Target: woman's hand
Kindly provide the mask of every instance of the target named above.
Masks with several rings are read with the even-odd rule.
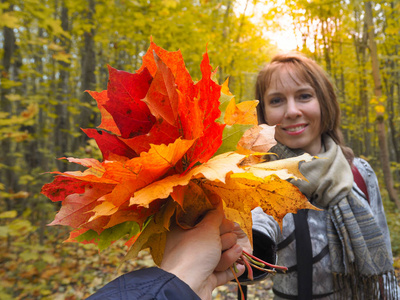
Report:
[[[203,299],[211,299],[212,292],[215,287],[226,283],[235,278],[230,268],[242,254],[242,247],[237,243],[238,237],[236,233],[238,231],[234,223],[224,218],[222,209],[209,211],[202,220],[193,229],[183,230],[177,226],[168,233],[166,245],[163,260],[161,264],[161,268],[169,272],[174,274],[189,285],[196,294]],[[241,265],[237,265],[238,272],[237,276],[243,274],[245,267]]]

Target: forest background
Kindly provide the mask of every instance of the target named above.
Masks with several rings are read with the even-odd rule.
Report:
[[[59,206],[40,194],[41,187],[53,179],[47,172],[72,170],[73,166],[56,159],[64,156],[101,158],[95,143],[85,137],[80,128],[96,127],[100,122],[100,115],[95,102],[84,90],[106,90],[108,77],[107,64],[117,69],[133,72],[140,67],[142,56],[148,48],[151,36],[158,45],[169,51],[181,50],[188,69],[194,79],[199,79],[202,54],[207,49],[212,66],[218,67],[217,78],[220,84],[229,77],[231,90],[238,100],[252,100],[254,96],[254,84],[257,71],[276,53],[291,46],[288,42],[292,36],[292,47],[310,56],[324,67],[336,85],[342,111],[342,126],[347,144],[356,154],[368,160],[378,175],[391,234],[395,265],[399,268],[400,244],[399,192],[400,166],[400,0],[367,2],[351,0],[276,0],[267,1],[199,0],[195,1],[183,0],[2,0],[0,4],[0,54],[1,58],[0,147],[0,299],[83,299],[116,276],[114,272],[126,248],[117,243],[99,254],[92,245],[62,244],[68,236],[66,228],[45,226],[53,219]],[[124,266],[120,273],[151,264],[145,252],[140,259]],[[215,298],[231,299],[220,291]]]

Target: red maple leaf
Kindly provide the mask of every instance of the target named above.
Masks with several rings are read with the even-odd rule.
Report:
[[[209,63],[208,53],[204,53],[201,65],[202,78],[196,85],[198,89],[198,108],[203,112],[202,121],[203,135],[197,139],[193,147],[189,151],[187,155],[187,161],[189,162],[188,169],[198,162],[203,163],[210,159],[222,144],[222,134],[225,124],[221,124],[216,122],[221,113],[219,109],[219,100],[221,92],[221,86],[217,84],[211,79],[212,73],[212,68]]]
[[[145,69],[140,73],[133,74],[123,71],[117,70],[109,66],[109,77],[107,93],[109,99],[104,105],[105,109],[112,115],[115,122],[121,133],[121,137],[128,138],[148,133],[155,121],[155,117],[151,114],[147,105],[142,100],[147,94],[153,79],[149,72]]]

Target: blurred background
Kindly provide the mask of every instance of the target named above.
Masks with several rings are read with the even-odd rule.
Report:
[[[107,65],[130,72],[137,70],[152,38],[156,44],[169,51],[180,50],[193,80],[199,79],[202,54],[207,50],[212,66],[217,69],[217,79],[220,85],[229,77],[230,89],[238,101],[254,99],[254,84],[257,73],[272,56],[281,51],[296,50],[305,53],[323,66],[335,83],[342,110],[342,125],[347,145],[353,148],[355,154],[368,160],[378,174],[391,235],[396,268],[400,268],[400,220],[399,216],[400,160],[400,0],[382,1],[326,0],[275,0],[271,1],[197,0],[1,0],[0,5],[0,98],[0,299],[83,299],[119,274],[153,264],[145,251],[139,259],[125,264],[119,273],[115,272],[126,250],[120,242],[99,253],[95,246],[62,243],[68,236],[69,228],[45,226],[51,222],[60,206],[40,194],[41,187],[52,180],[52,175],[45,172],[73,170],[74,166],[57,159],[65,156],[102,158],[95,143],[85,137],[81,129],[100,125],[100,114],[95,102],[84,90],[102,91],[107,88]],[[263,285],[249,288],[249,299],[269,299],[271,283],[267,280]],[[215,299],[236,299],[236,286],[232,284],[215,291]]]

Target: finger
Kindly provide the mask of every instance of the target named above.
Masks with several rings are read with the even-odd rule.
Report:
[[[224,271],[214,272],[217,284],[216,286],[219,286],[225,284],[230,281],[234,279],[235,279],[235,277],[233,273],[234,272],[234,268],[232,266],[232,269],[228,269]],[[236,274],[235,272],[236,277],[237,277],[241,276],[244,272],[245,271],[245,267],[246,266],[237,264],[236,266],[237,270]]]
[[[239,238],[243,237],[247,237],[246,233],[243,230],[238,223],[234,222],[233,231],[233,232],[237,234]]]
[[[211,228],[219,228],[224,218],[223,211],[222,211],[218,209],[215,209],[208,211],[204,217],[195,227],[201,227],[205,226]]]
[[[237,243],[241,245],[243,248],[243,250],[249,253],[252,253],[253,251],[252,246],[250,242],[248,237],[244,231],[240,228],[239,224],[235,223],[234,225],[234,229],[235,230],[231,231],[237,235]]]
[[[220,229],[220,234],[222,235],[226,233],[231,232],[235,230],[235,223],[225,218],[224,218],[221,224]]]
[[[239,259],[242,254],[242,247],[237,244],[222,253],[222,254],[219,262],[215,269],[215,271],[222,271],[226,270],[231,266]]]
[[[237,241],[237,235],[231,232],[229,232],[220,236],[221,239],[222,251],[229,249],[235,245]]]

